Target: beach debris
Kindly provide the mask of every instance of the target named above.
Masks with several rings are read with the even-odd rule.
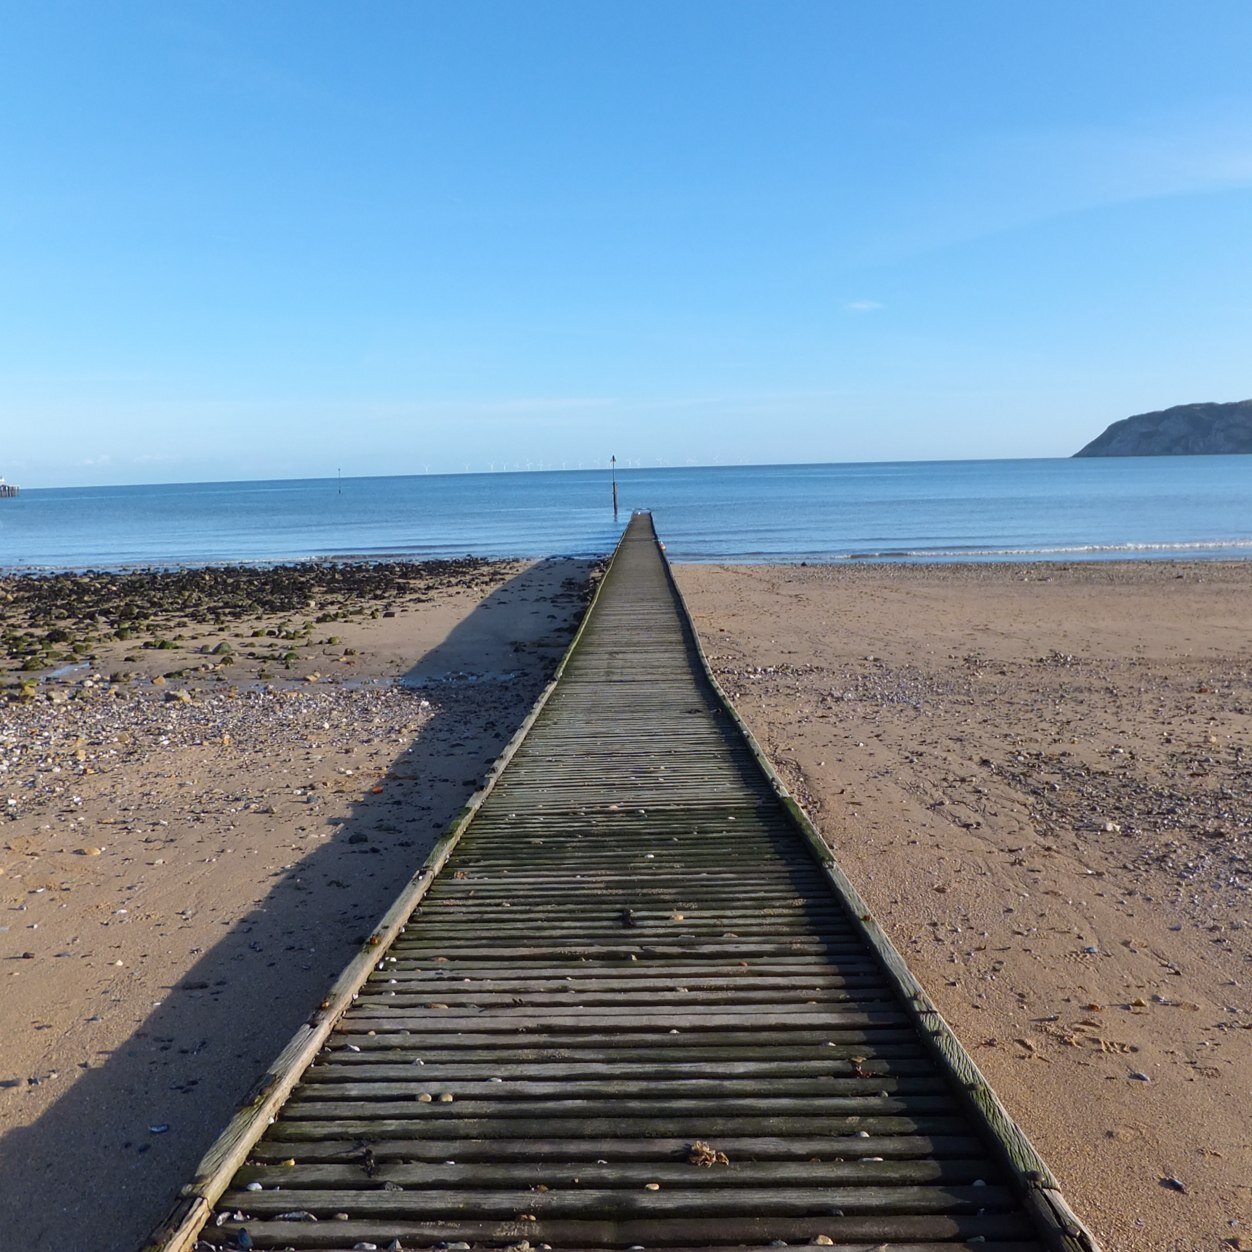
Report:
[[[1128,1076],[1132,1080],[1147,1083],[1152,1081],[1149,1075],[1141,1071],[1131,1071]]]
[[[698,1140],[689,1145],[687,1159],[690,1164],[707,1167],[711,1167],[718,1164],[729,1165],[729,1159],[725,1153],[716,1149],[710,1144],[702,1140]]]
[[[1160,1184],[1164,1187],[1186,1195],[1188,1190],[1184,1183],[1174,1176],[1161,1177]]]

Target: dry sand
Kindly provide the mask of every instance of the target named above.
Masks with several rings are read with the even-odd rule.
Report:
[[[1252,1249],[1252,564],[1144,563],[1033,566],[681,567],[678,577],[719,678],[945,1015],[1109,1252]]]
[[[461,562],[432,571],[352,578],[336,589],[320,571],[315,601],[271,613],[257,608],[291,589],[255,573],[219,574],[208,598],[187,591],[187,574],[156,583],[58,584],[52,605],[30,602],[29,583],[0,580],[0,624],[19,655],[27,638],[53,631],[57,649],[86,638],[90,666],[54,680],[8,663],[9,694],[32,698],[0,703],[0,1242],[3,1252],[134,1252],[243,1098],[308,1014],[477,784],[532,704],[581,615],[589,586],[586,562],[550,561],[537,564]],[[118,619],[148,597],[142,623],[116,640]],[[205,607],[234,587],[244,588],[230,614]],[[109,600],[114,620],[98,622],[91,599]]]

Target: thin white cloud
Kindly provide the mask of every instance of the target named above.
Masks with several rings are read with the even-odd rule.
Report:
[[[1102,123],[986,133],[962,145],[936,150],[917,177],[926,190],[883,214],[882,228],[856,244],[861,262],[877,263],[1027,227],[1055,218],[1135,202],[1252,188],[1252,116],[1238,101],[1215,100],[1183,110],[1163,110]]]
[[[881,310],[885,307],[881,302],[870,300],[857,300],[849,302],[844,306],[847,310],[855,312],[869,312]]]
[[[996,136],[966,155],[956,171],[958,178],[982,175],[979,190],[986,194],[989,184],[999,184],[998,208],[1031,219],[1134,201],[1217,192],[1252,186],[1252,121],[1240,110],[1212,107],[1203,111],[1145,116],[1114,124],[1077,126],[1063,129]]]

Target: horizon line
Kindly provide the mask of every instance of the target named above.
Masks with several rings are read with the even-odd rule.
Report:
[[[354,482],[409,478],[449,478],[601,473],[646,471],[759,469],[930,464],[947,464],[1063,460],[1077,459],[1072,454],[1049,456],[864,459],[841,461],[781,461],[662,464],[645,464],[641,461],[619,461],[614,468],[611,464],[519,469],[492,469],[425,471],[405,473],[267,477],[263,478],[220,478],[118,483],[68,483],[27,486],[14,482],[8,484],[20,488],[21,492],[90,489],[123,489],[135,487],[162,487],[314,482]],[[1088,458],[1120,460],[1126,457]]]

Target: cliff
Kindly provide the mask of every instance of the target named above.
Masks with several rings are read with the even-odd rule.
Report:
[[[1252,453],[1252,399],[1228,403],[1200,403],[1176,406],[1165,410],[1135,415],[1113,423],[1099,436],[1073,455],[1078,457],[1190,455]]]

